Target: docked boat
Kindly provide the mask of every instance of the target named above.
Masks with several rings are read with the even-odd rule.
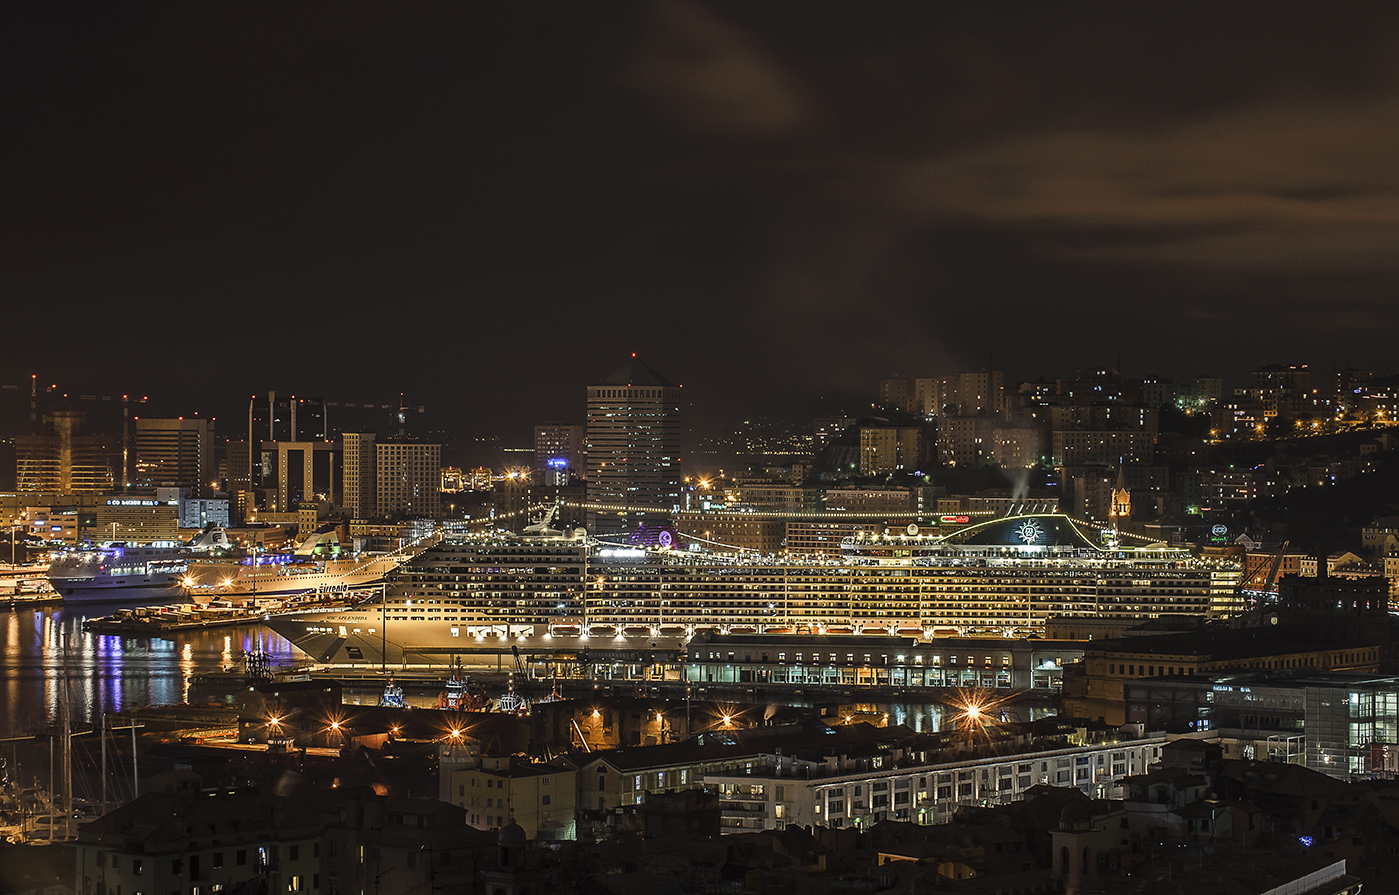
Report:
[[[341,550],[333,530],[328,527],[310,535],[291,552],[277,553],[260,553],[190,562],[181,582],[190,598],[198,602],[249,597],[287,597],[329,590],[351,590],[377,584],[383,577],[417,552],[411,548],[384,555],[351,554]]]
[[[251,597],[285,597],[330,589],[355,589],[377,584],[386,573],[399,565],[400,559],[379,556],[314,559],[304,559],[287,554],[223,560],[212,560],[190,563],[180,582],[194,601]]]
[[[384,689],[379,702],[380,707],[404,708],[406,704],[404,692],[402,687],[398,686],[391,675]]]
[[[187,548],[177,541],[159,541],[141,545],[115,541],[63,551],[54,558],[47,573],[48,580],[65,602],[152,603],[184,599],[183,581],[191,555]]]

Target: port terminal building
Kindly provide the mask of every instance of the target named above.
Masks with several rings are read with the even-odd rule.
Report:
[[[700,633],[687,646],[685,680],[695,683],[808,686],[969,687],[977,688],[1058,691],[1062,686],[1064,665],[1082,661],[1084,642],[1018,638],[936,638],[929,640],[891,636],[833,635],[763,635]]]

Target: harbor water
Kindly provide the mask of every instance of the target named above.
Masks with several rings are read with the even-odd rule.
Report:
[[[102,713],[126,712],[152,705],[177,705],[189,701],[192,680],[213,672],[242,668],[244,653],[264,650],[273,669],[293,667],[309,658],[282,637],[261,624],[172,632],[164,636],[105,634],[83,630],[83,619],[111,614],[115,607],[91,604],[0,611],[0,738],[24,735],[58,723],[60,702],[66,689],[74,731],[92,728]],[[805,697],[782,701],[786,707],[816,709],[833,723],[841,723],[845,714],[876,724],[903,724],[923,733],[944,729],[951,721],[947,707],[932,701],[860,703],[812,692]],[[343,696],[348,704],[377,705],[383,688],[350,685]],[[1022,721],[1052,713],[1039,705],[1007,707],[1003,720]],[[436,687],[425,683],[421,693],[408,695],[408,703],[427,708],[436,703]],[[591,689],[586,682],[561,682],[564,698],[575,698]]]
[[[261,625],[216,628],[173,633],[166,638],[92,633],[82,630],[82,619],[111,614],[113,606],[91,604],[74,607],[55,606],[0,611],[0,737],[23,735],[58,722],[60,702],[66,689],[74,731],[90,728],[103,712],[124,712],[150,705],[165,705],[185,703],[193,677],[241,665],[245,651],[266,650],[273,666],[291,666],[302,656],[288,641]]]

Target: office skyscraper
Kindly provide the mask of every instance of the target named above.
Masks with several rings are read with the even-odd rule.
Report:
[[[213,488],[213,433],[210,421],[196,418],[160,419],[136,418],[135,423],[135,458],[132,483],[136,488],[177,487],[194,489],[195,495],[209,493]]]
[[[111,493],[117,485],[117,473],[122,464],[119,439],[84,432],[85,414],[80,411],[55,410],[42,415],[42,429],[37,433],[16,437],[17,490],[24,492],[51,492],[64,494],[95,493]]]
[[[589,513],[589,527],[601,535],[619,532],[634,524],[645,510],[668,512],[679,506],[681,484],[681,441],[680,386],[634,357],[602,382],[587,387],[586,461],[588,502],[613,507],[640,507],[642,512],[597,509]]]

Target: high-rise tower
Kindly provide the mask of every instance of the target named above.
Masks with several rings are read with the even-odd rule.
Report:
[[[176,419],[158,419],[136,418],[135,423],[135,457],[133,483],[137,488],[180,487],[193,489],[196,496],[213,490],[210,480],[213,475],[213,431],[209,420],[181,417]]]
[[[624,365],[600,383],[587,386],[586,462],[588,502],[613,507],[639,507],[642,512],[615,510],[595,510],[589,513],[589,527],[599,534],[617,533],[635,522],[645,510],[669,512],[679,506],[681,482],[681,387],[633,356]]]

